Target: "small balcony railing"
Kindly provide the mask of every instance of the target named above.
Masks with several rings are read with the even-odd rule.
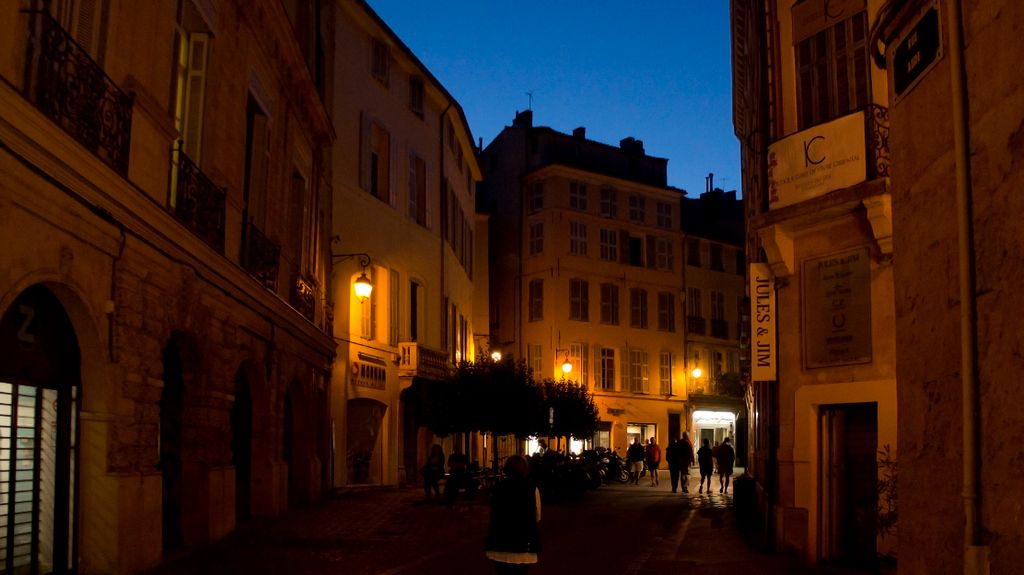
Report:
[[[398,373],[399,377],[426,377],[438,379],[445,377],[449,372],[448,354],[442,351],[429,348],[417,342],[399,342],[399,360]]]
[[[247,272],[269,290],[277,292],[280,253],[280,247],[266,236],[257,226],[250,221],[246,224],[242,266]]]
[[[311,322],[316,322],[316,312],[317,288],[315,282],[301,275],[297,275],[292,283],[292,289],[290,298],[292,306]]]
[[[873,104],[866,109],[866,143],[870,159],[868,167],[868,178],[873,179],[889,176],[890,159],[889,142],[889,109],[879,105]]]
[[[706,320],[702,317],[687,316],[687,331],[691,334],[704,335],[706,332]]]
[[[26,70],[26,96],[39,110],[100,159],[123,176],[127,175],[131,130],[133,98],[124,93],[80,45],[45,11],[30,11],[30,28]]]
[[[176,150],[173,155],[177,160],[177,170],[171,172],[175,174],[173,212],[176,218],[206,243],[222,254],[224,250],[225,210],[226,190],[215,185],[196,165],[192,160],[180,150]]]
[[[729,335],[728,322],[729,321],[723,320],[711,319],[711,336],[713,337],[727,339]]]

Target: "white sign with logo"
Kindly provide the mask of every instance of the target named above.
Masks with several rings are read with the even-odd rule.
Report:
[[[777,377],[776,314],[777,312],[774,279],[769,265],[765,263],[751,263],[749,272],[751,308],[751,380],[756,381],[775,381]]]
[[[862,182],[866,179],[866,169],[865,120],[863,112],[857,112],[791,135],[769,146],[768,158],[769,208],[775,209],[797,203]]]

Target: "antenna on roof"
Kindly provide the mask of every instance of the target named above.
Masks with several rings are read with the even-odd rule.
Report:
[[[524,93],[528,96],[529,102],[528,108],[531,112],[532,110],[533,91],[528,91]]]

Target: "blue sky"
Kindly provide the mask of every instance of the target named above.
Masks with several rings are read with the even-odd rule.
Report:
[[[731,65],[728,0],[367,0],[377,12],[463,106],[475,138],[483,138],[485,147],[530,102],[526,92],[533,92],[534,124],[566,132],[585,125],[589,139],[615,145],[627,135],[644,141],[647,154],[668,159],[668,184],[686,189],[692,198],[704,191],[707,172],[714,172],[716,188],[740,189],[739,148],[731,123]]]

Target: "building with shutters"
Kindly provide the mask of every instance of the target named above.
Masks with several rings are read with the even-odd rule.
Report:
[[[533,125],[532,111],[523,111],[480,154],[485,176],[480,209],[490,215],[491,348],[526,362],[537,379],[561,379],[566,359],[573,367],[564,377],[587,385],[594,394],[600,422],[592,445],[625,451],[634,438],[656,437],[661,446],[688,429],[684,402],[690,385],[684,373],[683,316],[683,253],[680,228],[680,202],[685,192],[666,185],[666,160],[646,155],[641,141],[627,137],[616,147],[588,140],[582,127],[569,134]]]
[[[889,82],[870,55],[869,30],[879,11],[879,2],[814,0],[771,2],[736,0],[731,5],[734,81],[734,126],[741,148],[752,322],[749,389],[751,459],[748,466],[763,532],[776,549],[791,550],[806,561],[878,569],[878,557],[895,552],[896,531],[880,529],[891,493],[879,492],[891,470],[879,464],[897,455],[897,354],[894,282],[894,227],[890,185]]]
[[[317,499],[330,484],[329,370],[336,352],[327,305],[330,219],[330,149],[333,133],[328,114],[333,3],[299,0],[125,2],[58,0],[3,3],[0,14],[0,285],[0,499],[2,572],[131,573],[147,569],[191,547],[220,539],[249,517],[276,515],[301,502]]]
[[[335,308],[334,333],[339,349],[331,381],[335,452],[334,485],[416,483],[432,443],[442,443],[446,454],[465,449],[472,460],[489,461],[481,440],[463,437],[435,438],[421,423],[417,410],[418,401],[460,361],[473,361],[487,340],[487,221],[476,214],[476,184],[481,175],[471,132],[460,104],[365,1],[339,3],[335,87],[331,111],[337,142],[332,160],[334,207],[333,252],[335,263],[331,293]],[[362,300],[352,292],[351,284],[364,272],[374,285],[371,296]]]

